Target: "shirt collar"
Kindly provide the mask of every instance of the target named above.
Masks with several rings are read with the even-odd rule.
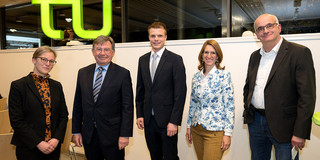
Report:
[[[266,52],[263,47],[261,47],[260,52],[260,53],[262,56],[266,56],[271,55],[269,54],[276,55],[277,54],[283,41],[283,40],[282,36],[280,40],[270,52]]]
[[[31,74],[33,78],[35,81],[36,82],[40,82],[41,83],[47,81],[49,79],[50,75],[48,73],[46,76],[42,76],[38,75],[33,72],[31,72]]]
[[[99,66],[96,62],[95,71],[97,71],[99,67],[101,67],[105,70],[107,70],[110,64],[109,62],[108,64],[103,66]]]
[[[44,76],[41,76],[36,74],[33,72],[31,72],[31,74],[34,78],[41,79],[47,79],[51,76],[48,74]]]
[[[151,55],[155,54],[153,53],[157,53],[157,55],[161,58],[162,55],[165,49],[165,47],[163,47],[163,48],[158,51],[159,52],[153,52],[155,51],[151,50]]]
[[[215,64],[214,66],[210,71],[207,76],[209,75],[213,75],[217,69]],[[203,68],[200,72],[201,76],[205,76],[203,72]]]

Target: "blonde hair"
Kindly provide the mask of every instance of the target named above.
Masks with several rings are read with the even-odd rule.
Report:
[[[165,35],[167,35],[166,25],[164,23],[160,22],[153,22],[148,28],[148,32],[149,34],[149,30],[152,28],[163,28],[165,31]]]
[[[57,55],[55,51],[51,48],[48,46],[43,46],[39,47],[33,54],[33,57],[31,58],[36,58],[40,57],[43,53],[51,52],[55,55],[54,56],[56,60]]]

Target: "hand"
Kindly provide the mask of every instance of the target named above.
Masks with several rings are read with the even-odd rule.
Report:
[[[167,126],[167,136],[171,137],[175,135],[177,132],[177,127],[178,129],[177,125],[173,124],[174,123],[169,123]]]
[[[48,143],[44,141],[41,141],[37,146],[38,149],[45,154],[49,154],[53,151],[54,151],[55,148],[54,148]]]
[[[228,150],[231,144],[231,137],[229,136],[223,136],[221,147],[221,151],[223,152],[227,150],[227,148]]]
[[[125,148],[129,143],[129,138],[121,137],[119,137],[118,146],[119,146],[119,150],[121,150]]]
[[[302,150],[304,148],[305,144],[305,139],[294,136],[293,136],[291,140],[292,147],[294,147],[295,146],[297,151],[300,150]]]
[[[82,139],[82,135],[80,134],[75,134],[77,135],[73,135],[72,140],[74,142],[77,147],[82,147],[83,144]]]
[[[187,128],[186,135],[185,135],[187,140],[189,144],[192,144],[191,129],[189,128]]]
[[[55,148],[56,148],[59,143],[59,140],[55,138],[53,138],[49,140],[48,143],[50,145]]]
[[[137,119],[136,123],[138,128],[140,129],[144,129],[144,118],[137,118]]]

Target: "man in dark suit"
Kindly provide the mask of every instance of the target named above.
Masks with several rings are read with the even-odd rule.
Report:
[[[316,93],[315,74],[311,52],[307,47],[295,43],[289,42],[280,36],[281,27],[276,16],[268,14],[263,14],[257,18],[254,24],[255,33],[262,44],[262,48],[252,53],[249,63],[246,81],[244,88],[244,122],[248,124],[250,138],[251,156],[252,160],[265,160],[270,159],[272,144],[275,148],[276,156],[276,160],[292,160],[291,151],[294,146],[297,151],[304,147],[306,139],[310,139],[311,123],[311,118],[315,107]],[[295,159],[299,159],[297,155]]]
[[[34,52],[32,59],[34,66],[33,72],[26,76],[18,80],[12,82],[9,95],[9,113],[11,125],[14,130],[13,137],[11,143],[16,145],[16,155],[18,160],[26,159],[27,160],[59,160],[61,144],[64,139],[68,117],[68,113],[63,91],[60,83],[50,78],[49,72],[51,71],[54,66],[56,57],[56,52],[47,46],[42,46]]]
[[[178,125],[181,125],[182,116],[184,107],[186,92],[186,81],[185,68],[183,62],[182,57],[168,50],[164,47],[167,36],[165,23],[155,22],[149,26],[148,30],[150,43],[152,48],[152,51],[145,54],[139,58],[139,59],[136,94],[137,125],[139,129],[145,129],[145,136],[147,144],[152,160],[174,160],[179,159],[177,148],[177,139]]]
[[[96,63],[83,68],[79,70],[78,75],[75,97],[74,101],[72,131],[73,135],[73,140],[78,147],[84,145],[85,153],[88,160],[103,160],[104,158],[110,160],[119,160],[124,159],[124,149],[129,143],[129,139],[132,135],[133,123],[133,93],[130,72],[126,69],[112,62],[111,61],[115,53],[115,43],[111,37],[103,36],[99,36],[94,40],[93,45],[92,52],[95,59]]]

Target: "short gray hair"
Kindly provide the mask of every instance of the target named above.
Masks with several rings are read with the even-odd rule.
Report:
[[[100,35],[102,36],[98,36],[93,42],[93,50],[96,44],[102,44],[109,41],[110,42],[112,46],[112,50],[115,51],[115,43],[112,37],[108,36]]]
[[[266,15],[270,16],[274,18],[277,24],[279,24],[279,23],[278,19],[275,15],[266,13],[261,15],[257,18],[256,19],[253,26],[254,28],[255,31],[256,29],[256,25],[255,27],[256,21],[260,16]]]

